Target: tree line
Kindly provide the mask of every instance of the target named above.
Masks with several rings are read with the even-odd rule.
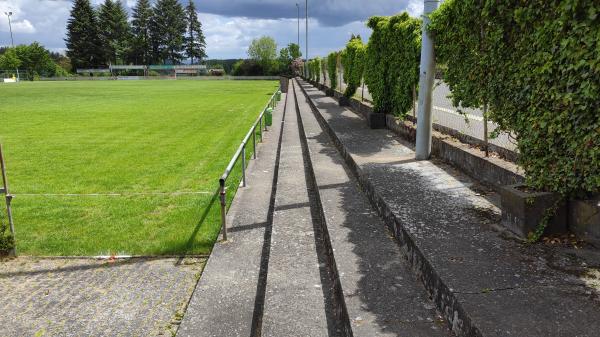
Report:
[[[157,0],[153,6],[149,0],[138,0],[132,11],[131,21],[121,0],[106,0],[97,8],[93,8],[89,0],[75,0],[71,12],[67,25],[66,47],[73,69],[106,67],[111,64],[179,64],[187,58],[192,64],[201,62],[206,56],[206,42],[193,0],[190,0],[185,8],[178,0]]]
[[[299,45],[290,42],[286,47],[279,49],[279,55],[277,55],[277,46],[276,42],[272,37],[266,36],[261,37],[253,39],[248,48],[247,52],[249,59],[244,60],[240,60],[233,65],[232,70],[232,74],[238,76],[284,75],[292,75],[294,71],[293,67],[294,61],[300,59],[302,55]]]
[[[0,47],[0,69],[4,77],[16,77],[19,69],[19,74],[22,79],[34,80],[40,77],[67,76],[70,65],[68,59],[57,53],[50,52],[37,42],[27,45],[19,45],[15,47]]]

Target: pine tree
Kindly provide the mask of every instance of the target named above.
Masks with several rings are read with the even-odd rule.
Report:
[[[160,59],[165,63],[169,62],[175,64],[180,63],[184,57],[183,53],[186,28],[185,12],[183,6],[176,0],[158,0],[154,9],[151,26],[154,51]]]
[[[150,32],[150,23],[152,16],[152,9],[149,0],[139,0],[133,9],[132,18],[132,30],[133,36],[131,50],[131,57],[134,63],[148,65],[152,62],[152,48]]]
[[[128,48],[130,44],[130,28],[127,20],[128,16],[120,0],[107,0],[99,7],[99,20],[100,36],[102,44],[102,52],[106,63],[114,64],[123,63]]]
[[[194,63],[194,59],[198,59],[198,63],[203,59],[207,57],[205,50],[206,46],[205,38],[202,30],[202,26],[199,20],[193,0],[189,0],[188,6],[186,8],[187,34],[185,38],[185,49],[187,57],[190,59],[192,64]]]
[[[71,60],[73,70],[80,68],[92,68],[100,66],[102,62],[101,48],[101,44],[98,33],[97,18],[89,0],[74,0],[70,18],[68,19],[67,30],[67,36],[65,39],[67,50],[67,55]]]

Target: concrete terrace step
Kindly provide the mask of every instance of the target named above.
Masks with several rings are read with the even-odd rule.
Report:
[[[228,236],[229,241],[216,243],[192,297],[177,333],[178,337],[210,337],[233,336],[248,337],[253,333],[256,310],[257,289],[261,283],[259,279],[265,277],[265,268],[261,268],[267,259],[270,241],[269,237],[271,223],[273,182],[276,178],[278,148],[287,95],[283,94],[282,100],[273,112],[273,125],[264,135],[264,142],[258,146],[258,160],[250,160],[247,172],[247,187],[239,189],[227,215],[229,227]]]
[[[526,245],[504,237],[497,229],[498,209],[480,193],[469,188],[477,183],[449,166],[435,161],[415,161],[411,146],[397,139],[389,130],[369,130],[363,118],[346,108],[339,107],[336,101],[302,81],[301,86],[309,98],[317,119],[332,139],[349,168],[394,235],[413,270],[422,281],[455,333],[462,336],[597,336],[600,329],[600,311],[594,282],[599,281],[585,276],[596,269],[585,269],[581,259],[582,253],[572,249],[566,254],[537,245]],[[326,194],[326,186],[320,186],[323,199],[335,198]],[[314,153],[330,154],[330,150],[320,150],[313,144]],[[350,199],[347,194],[341,194],[346,204]],[[382,262],[390,263],[391,259],[382,258]],[[591,256],[598,256],[592,251],[586,251]],[[323,137],[316,135],[313,143]],[[321,171],[315,163],[316,172]],[[330,230],[333,239],[333,224]]]
[[[351,177],[341,157],[331,140],[318,123],[303,93],[297,88],[296,93],[305,138],[307,143],[319,197],[336,266],[347,314],[351,322],[350,327],[354,336],[447,336],[451,335],[442,318],[437,315],[434,303],[430,301],[425,290],[406,265],[397,245],[387,232],[383,223],[360,190],[355,179]]]
[[[328,300],[330,290],[326,281],[328,277],[326,267],[318,256],[319,233],[315,231],[311,201],[305,176],[305,164],[300,140],[297,116],[295,112],[295,99],[293,94],[289,94],[284,133],[282,137],[282,145],[275,202],[269,260],[261,335],[276,337],[326,336],[335,331]]]

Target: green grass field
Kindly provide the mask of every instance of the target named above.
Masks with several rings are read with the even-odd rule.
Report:
[[[213,200],[219,177],[247,131],[277,87],[274,81],[92,81],[86,82],[23,82],[17,85],[0,85],[0,141],[4,147],[13,202],[18,254],[28,255],[173,254],[196,254],[209,252],[220,230],[218,200]],[[125,194],[120,196],[102,195],[111,193]],[[101,194],[83,196],[63,194]]]

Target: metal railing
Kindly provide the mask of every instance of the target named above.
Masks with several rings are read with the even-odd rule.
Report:
[[[220,190],[221,220],[223,240],[227,241],[227,224],[226,220],[227,206],[227,194],[226,183],[236,164],[241,157],[242,178],[241,179],[242,187],[246,187],[247,183],[246,178],[246,148],[250,140],[252,140],[252,155],[253,159],[257,159],[256,144],[256,129],[259,128],[260,132],[260,142],[263,142],[263,125],[264,127],[264,131],[268,131],[267,124],[265,120],[265,115],[268,109],[274,109],[281,94],[281,87],[275,91],[262,111],[242,141],[240,145],[230,161],[222,176],[219,178]]]

